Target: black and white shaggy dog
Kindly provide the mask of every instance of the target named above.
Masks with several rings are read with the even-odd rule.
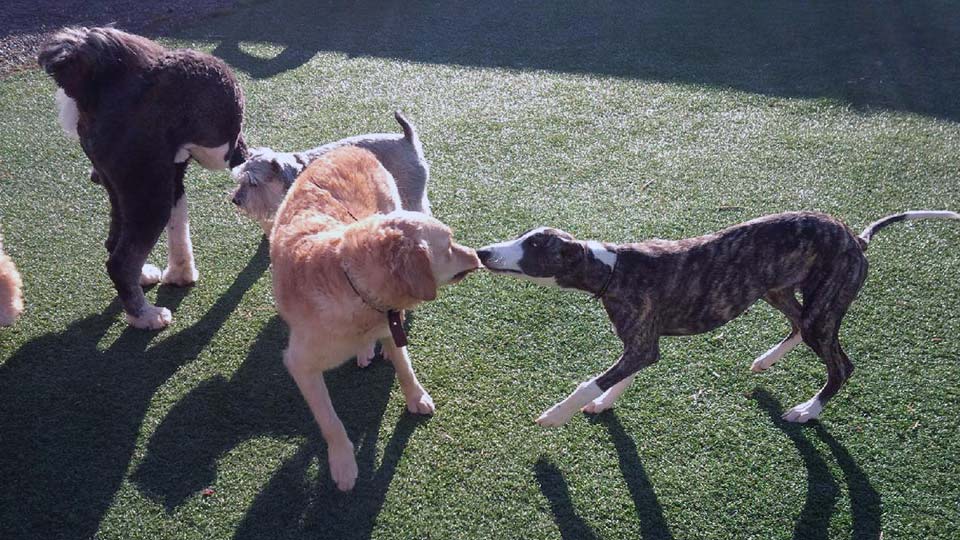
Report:
[[[231,171],[238,184],[231,197],[240,212],[257,221],[269,238],[277,210],[294,181],[309,164],[335,149],[347,146],[354,146],[369,150],[393,177],[400,195],[402,208],[431,215],[430,205],[427,194],[427,186],[429,179],[429,165],[424,156],[423,149],[415,127],[401,112],[395,111],[394,116],[403,133],[376,133],[353,136],[300,152],[277,152],[269,148],[251,148],[248,158],[244,163]]]
[[[782,416],[788,421],[801,423],[818,417],[826,403],[853,373],[853,365],[841,348],[838,335],[842,319],[867,277],[867,262],[864,252],[874,232],[897,221],[927,218],[960,219],[960,214],[943,210],[899,213],[874,222],[858,237],[842,222],[825,214],[804,212],[769,215],[703,236],[675,241],[657,240],[619,245],[578,241],[563,231],[544,227],[530,231],[515,239],[476,250],[483,264],[493,272],[512,274],[542,283],[587,291],[600,299],[625,347],[622,357],[604,373],[580,385],[572,394],[542,414],[536,421],[543,426],[564,425],[579,409],[592,414],[610,408],[639,370],[659,360],[659,336],[699,334],[717,328],[736,317],[761,298],[783,313],[791,321],[792,331],[788,337],[753,362],[752,371],[764,371],[803,340],[824,362],[827,369],[827,382],[813,398],[790,409]],[[802,292],[803,304],[797,300],[796,291]]]
[[[42,47],[37,61],[60,87],[56,94],[61,125],[67,134],[78,139],[93,168],[90,179],[106,187],[111,205],[111,227],[105,245],[109,254],[106,269],[118,292],[129,324],[139,328],[163,328],[172,321],[169,310],[148,304],[140,286],[159,282],[183,286],[194,283],[198,277],[193,258],[183,181],[188,161],[192,158],[208,169],[225,169],[241,164],[247,153],[241,133],[244,97],[232,72],[224,62],[208,54],[190,50],[169,50],[146,38],[110,28],[64,28]],[[168,266],[162,273],[155,267],[144,263],[166,225],[168,236]]]

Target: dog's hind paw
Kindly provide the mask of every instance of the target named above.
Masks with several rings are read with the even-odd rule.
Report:
[[[194,264],[178,266],[169,266],[163,272],[161,280],[163,284],[183,287],[193,285],[198,279],[199,273]]]
[[[605,400],[606,394],[598,398],[589,403],[581,409],[582,412],[588,414],[598,414],[610,409],[613,408],[614,400],[609,401]]]
[[[815,397],[794,407],[783,414],[782,419],[789,422],[804,423],[818,418],[823,409],[822,405],[818,399]]]
[[[132,326],[141,329],[155,330],[164,328],[172,322],[172,314],[167,308],[155,306],[146,305],[140,315],[135,317],[129,314],[125,314],[127,323]]]
[[[149,286],[160,282],[162,275],[161,270],[155,265],[147,263],[143,265],[139,282],[140,286]]]
[[[374,342],[357,353],[356,358],[358,367],[365,368],[369,366],[375,356],[375,352],[376,342]]]

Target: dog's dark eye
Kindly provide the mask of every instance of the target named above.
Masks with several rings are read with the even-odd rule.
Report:
[[[539,249],[542,245],[539,239],[531,239],[530,243],[530,247],[534,249]]]

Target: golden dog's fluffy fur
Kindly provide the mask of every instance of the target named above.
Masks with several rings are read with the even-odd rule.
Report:
[[[283,361],[306,400],[327,442],[331,474],[339,489],[351,489],[358,474],[352,445],[333,409],[322,374],[358,354],[366,354],[377,340],[381,341],[384,357],[393,362],[409,411],[428,415],[434,411],[433,401],[414,376],[406,348],[398,348],[391,339],[385,310],[404,310],[435,298],[439,286],[454,282],[481,266],[474,250],[454,243],[449,227],[424,214],[400,210],[400,199],[392,176],[369,151],[352,146],[335,150],[309,165],[297,179],[279,208],[271,237],[271,258],[274,290],[278,311],[290,328],[290,340]]]
[[[2,236],[0,236],[0,326],[12,325],[23,311],[22,284],[20,276],[13,262],[3,250]]]

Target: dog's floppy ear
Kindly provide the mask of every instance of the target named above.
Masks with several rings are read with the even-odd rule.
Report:
[[[396,275],[408,296],[421,301],[431,301],[436,298],[437,290],[437,284],[431,268],[428,246],[423,241],[417,242],[409,237],[403,237],[402,246]]]

